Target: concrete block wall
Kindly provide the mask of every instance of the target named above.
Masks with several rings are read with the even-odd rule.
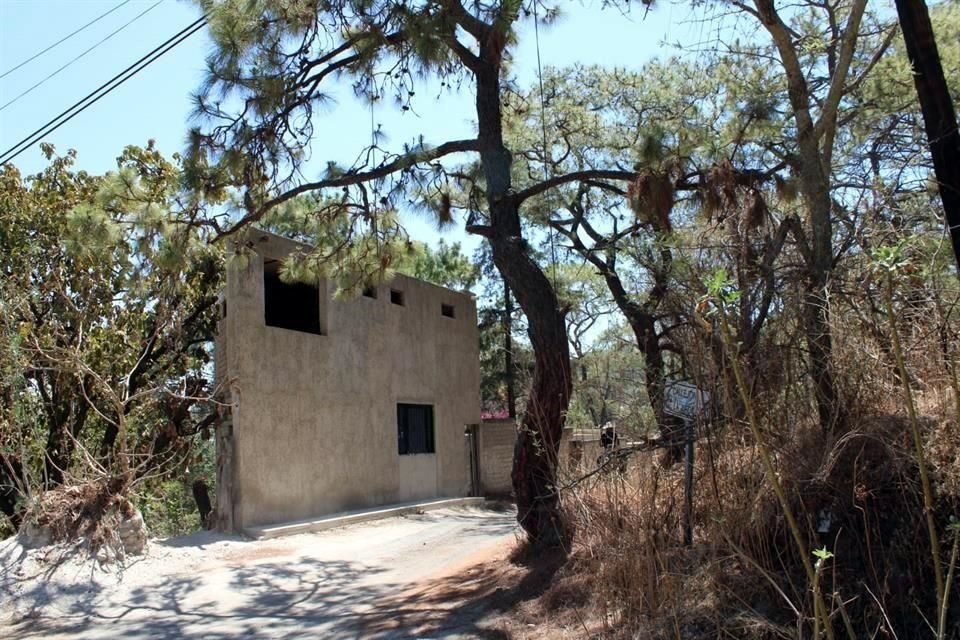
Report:
[[[516,437],[516,423],[512,420],[485,421],[479,426],[479,447],[481,494],[488,496],[505,496],[513,493],[511,477],[513,454]],[[592,430],[585,432],[564,429],[558,454],[559,470],[560,475],[565,478],[576,477],[595,468],[597,459],[603,453],[598,430]]]
[[[486,421],[481,424],[479,430],[479,446],[481,494],[491,496],[503,496],[512,494],[512,486],[511,475],[514,445],[516,440],[516,423],[512,420],[504,421]]]
[[[281,258],[303,246],[259,231],[248,240],[253,253],[228,268],[225,317],[221,322],[217,345],[227,353],[218,355],[218,378],[226,386],[233,429],[224,435],[225,449],[232,446],[232,469],[224,469],[224,477],[232,477],[233,528],[285,522],[339,511],[425,498],[466,495],[469,488],[467,451],[463,445],[464,426],[480,422],[478,338],[475,303],[470,295],[401,276],[376,288],[376,298],[333,299],[326,283],[320,285],[321,336],[264,325],[264,260]],[[399,455],[397,440],[397,403],[426,404],[434,406],[435,453]],[[403,292],[402,306],[391,302],[391,288]],[[454,318],[442,313],[447,306],[454,308]]]

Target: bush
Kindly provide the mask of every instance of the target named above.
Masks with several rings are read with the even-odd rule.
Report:
[[[183,468],[175,477],[168,476],[150,481],[140,485],[134,495],[134,502],[140,509],[152,537],[167,537],[186,534],[202,529],[203,525],[192,492],[193,481],[201,479],[212,489],[215,485],[216,455],[215,446],[212,440],[198,440],[194,445],[198,452],[192,460],[192,464]],[[216,505],[215,495],[211,494],[211,502]]]

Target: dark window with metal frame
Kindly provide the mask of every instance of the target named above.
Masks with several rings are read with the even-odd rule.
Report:
[[[433,405],[405,404],[397,404],[398,439],[398,454],[403,455],[412,454],[435,453]]]

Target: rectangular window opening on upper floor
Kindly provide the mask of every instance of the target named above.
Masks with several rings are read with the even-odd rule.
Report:
[[[401,306],[405,306],[405,301],[404,292],[396,289],[391,289],[390,293],[390,297],[391,303]]]
[[[377,298],[377,291],[376,287],[368,286],[363,289],[362,294],[365,297],[375,299]]]
[[[263,272],[264,292],[264,319],[267,326],[324,336],[323,325],[321,321],[321,301],[320,290],[317,285],[298,282],[283,282],[280,277],[280,262],[276,260],[265,260]]]
[[[455,309],[454,305],[442,304],[441,307],[441,314],[445,317],[451,318],[455,318]]]

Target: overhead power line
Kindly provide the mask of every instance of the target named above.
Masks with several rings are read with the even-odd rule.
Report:
[[[5,151],[0,156],[0,165],[6,164],[36,143],[71,120],[175,47],[206,26],[207,16],[205,15],[189,25],[67,109]]]
[[[62,38],[1,74],[0,73],[0,80],[33,60],[54,48],[97,22],[130,2],[130,0],[124,0],[124,1]]]
[[[1,106],[0,111],[13,104],[36,89],[104,43],[125,29],[152,10],[165,0],[158,0],[153,4],[138,14],[133,18],[75,57],[71,60],[54,71],[41,80]]]

